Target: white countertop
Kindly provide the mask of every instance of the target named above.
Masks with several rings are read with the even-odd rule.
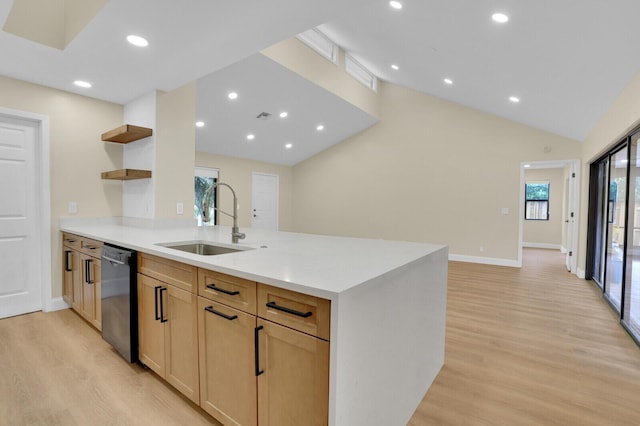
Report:
[[[407,242],[325,236],[244,228],[239,231],[246,233],[246,238],[236,245],[231,243],[231,228],[224,226],[205,227],[187,226],[129,226],[121,224],[123,220],[119,218],[107,220],[83,219],[63,219],[60,223],[61,230],[123,247],[260,282],[333,300],[341,293],[372,279],[404,267],[446,247],[441,245]],[[203,241],[231,247],[238,246],[252,250],[213,256],[202,256],[164,247],[160,243]]]

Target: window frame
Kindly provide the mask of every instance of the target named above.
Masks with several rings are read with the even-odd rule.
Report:
[[[550,181],[528,181],[530,182],[525,182],[525,186],[524,191],[525,191],[524,210],[524,220],[531,221],[550,221]],[[528,198],[527,193],[527,187],[530,185],[547,185],[547,199],[532,199]],[[529,208],[528,210],[529,203],[546,203],[546,218],[536,218],[528,217]]]

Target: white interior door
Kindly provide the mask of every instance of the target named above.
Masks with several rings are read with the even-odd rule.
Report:
[[[42,309],[42,294],[40,249],[38,235],[38,212],[36,200],[39,195],[36,162],[36,142],[38,135],[38,123],[0,115],[0,201],[0,266],[0,318],[36,311]]]
[[[279,176],[260,173],[252,173],[252,228],[278,230],[278,225]]]

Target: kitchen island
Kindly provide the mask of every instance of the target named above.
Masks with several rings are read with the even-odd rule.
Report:
[[[161,226],[156,223],[123,219],[61,220],[61,230],[152,255],[276,287],[326,299],[331,301],[328,415],[329,425],[399,425],[407,423],[443,364],[444,354],[447,268],[447,246],[427,244],[325,236],[245,229],[246,238],[238,244],[231,244],[231,231],[229,227]],[[206,256],[179,251],[163,246],[167,244],[194,241],[244,249],[238,252],[213,256]]]

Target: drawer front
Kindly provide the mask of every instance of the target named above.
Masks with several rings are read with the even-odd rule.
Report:
[[[82,237],[72,234],[67,233],[63,233],[63,245],[70,248],[77,250],[80,250],[82,245],[81,240],[82,242]]]
[[[271,321],[326,340],[330,340],[330,314],[331,302],[325,299],[258,283],[258,316]]]
[[[256,308],[256,282],[205,269],[198,269],[198,295],[216,301],[254,315],[257,313]]]
[[[80,251],[90,256],[97,258],[101,258],[101,254],[103,242],[83,237],[81,239],[81,247]]]
[[[138,253],[138,272],[157,279],[163,282],[174,285],[179,288],[196,294],[197,276],[197,267],[179,262],[143,253]]]

